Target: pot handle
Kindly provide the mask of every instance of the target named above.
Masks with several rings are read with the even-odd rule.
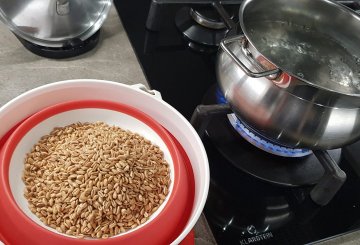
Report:
[[[246,47],[248,42],[245,36],[243,35],[240,35],[236,36],[224,39],[220,42],[220,46],[223,50],[223,51],[227,53],[240,68],[249,76],[255,78],[265,77],[276,74],[275,78],[279,75],[280,71],[280,69],[266,70],[267,71],[255,72],[251,71],[244,63],[239,60],[236,56],[227,46],[227,44],[237,41],[241,41],[242,49],[243,51]],[[257,64],[257,62],[248,55],[244,54],[247,59],[251,62]]]

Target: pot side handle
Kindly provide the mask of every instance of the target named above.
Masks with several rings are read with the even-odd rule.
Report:
[[[251,71],[240,59],[238,59],[236,55],[228,48],[227,44],[232,43],[238,41],[240,41],[242,46],[242,50],[244,50],[246,45],[248,41],[244,35],[239,35],[237,36],[236,36],[224,39],[220,42],[220,46],[223,51],[232,58],[235,63],[249,76],[254,78],[267,77],[273,75],[277,75],[273,77],[276,78],[280,73],[280,69],[266,70],[267,71],[255,72]],[[250,62],[255,63],[257,62],[248,55],[244,54],[244,55]]]

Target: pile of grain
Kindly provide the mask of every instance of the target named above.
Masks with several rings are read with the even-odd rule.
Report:
[[[170,182],[170,172],[168,163],[164,159],[162,151],[148,140],[138,134],[99,122],[100,123],[78,123],[60,128],[56,128],[48,135],[43,137],[26,156],[23,178],[26,187],[25,196],[29,203],[29,208],[45,224],[62,233],[79,237],[105,238],[119,234],[135,227],[147,221],[150,215],[158,209],[168,194]]]

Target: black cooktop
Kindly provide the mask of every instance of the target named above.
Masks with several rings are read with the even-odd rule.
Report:
[[[356,230],[360,228],[360,197],[358,193],[360,188],[360,142],[342,150],[339,166],[347,173],[347,180],[335,197],[327,206],[321,207],[315,204],[309,197],[309,192],[313,186],[286,187],[268,183],[247,173],[228,159],[211,131],[219,125],[235,135],[224,144],[234,143],[237,147],[237,158],[249,165],[251,162],[264,164],[264,160],[256,159],[272,159],[270,164],[291,164],[293,160],[282,157],[271,158],[270,153],[263,152],[239,137],[231,126],[227,119],[221,115],[210,122],[207,136],[203,138],[204,143],[209,159],[211,179],[210,190],[204,213],[218,244],[298,244],[313,243]],[[215,63],[216,59],[216,47],[200,45],[189,41],[180,31],[176,23],[176,16],[186,7],[192,7],[189,3],[182,5],[175,1],[171,4],[163,4],[161,20],[157,31],[150,31],[145,28],[151,0],[126,1],[114,0],[119,15],[147,79],[151,87],[161,92],[163,99],[173,106],[189,119],[197,105],[202,103],[205,95],[211,87],[216,85]],[[206,1],[196,0],[198,4]],[[161,0],[157,2],[167,2]]]
[[[190,118],[196,105],[201,104],[202,96],[206,92],[210,85],[216,83],[215,70],[214,72],[215,52],[203,53],[193,50],[187,46],[190,45],[183,39],[175,24],[175,15],[179,9],[179,5],[171,6],[166,6],[160,32],[148,31],[145,27],[145,23],[147,19],[150,4],[150,0],[127,1],[115,1],[114,2],[120,16],[121,20],[130,40],[147,79],[151,87],[161,92],[164,100],[169,103],[182,113],[185,117]]]

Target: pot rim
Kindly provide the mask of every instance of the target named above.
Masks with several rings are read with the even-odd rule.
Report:
[[[317,89],[324,91],[324,90],[328,92],[334,93],[341,96],[346,96],[354,98],[359,98],[360,100],[360,92],[356,94],[352,93],[349,93],[341,92],[325,87],[319,85],[310,81],[300,77],[292,72],[282,68],[283,67],[279,66],[274,62],[257,49],[253,41],[249,36],[249,32],[248,32],[243,19],[243,14],[247,6],[252,0],[244,0],[241,5],[239,11],[239,22],[244,35],[248,42],[252,47],[254,49],[260,54],[264,57],[277,68],[281,70],[280,74],[284,73],[290,75],[288,76],[294,77],[300,82]],[[359,15],[354,11],[351,9],[339,3],[335,2],[331,0],[320,0],[322,1],[332,5],[337,5],[335,6],[345,11],[350,15],[355,18],[359,20],[359,24],[360,22]]]

